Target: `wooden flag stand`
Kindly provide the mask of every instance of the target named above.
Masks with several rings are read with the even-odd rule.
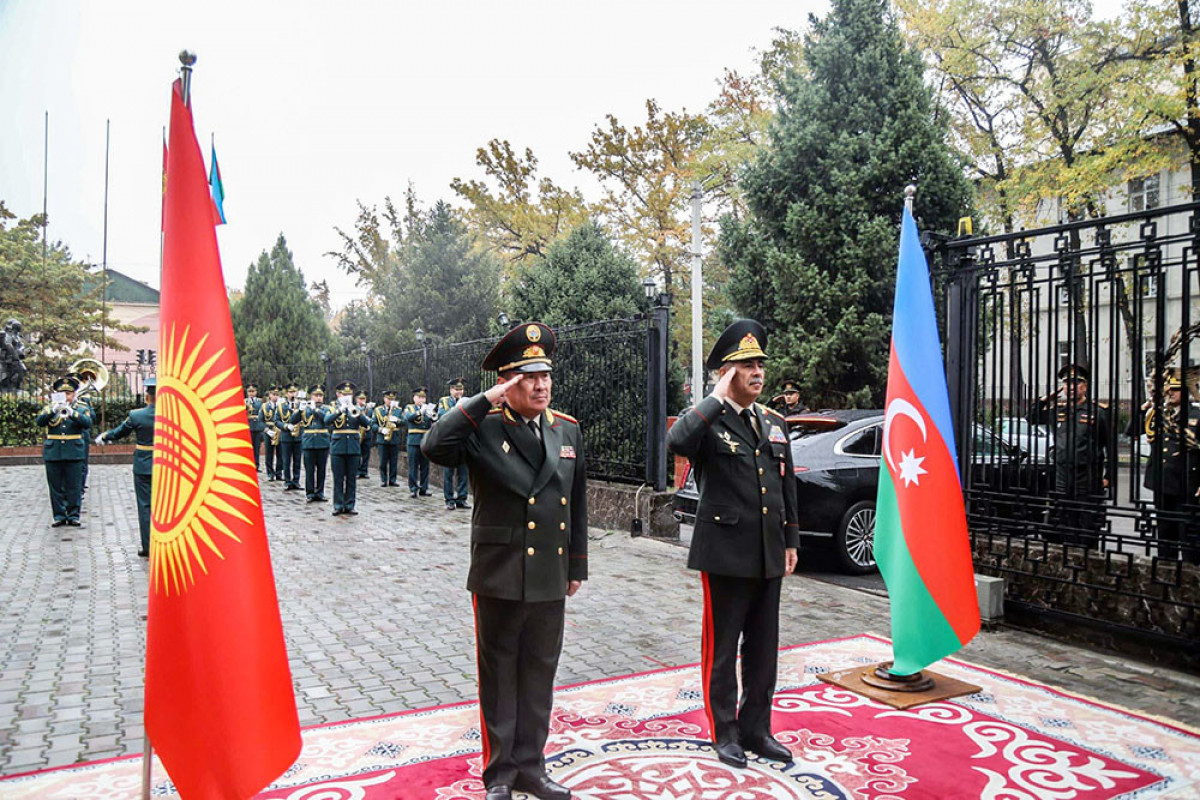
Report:
[[[980,687],[925,669],[911,675],[897,675],[890,671],[893,661],[884,662],[821,674],[816,676],[821,680],[875,700],[891,707],[902,710],[922,704],[941,701],[982,691]]]

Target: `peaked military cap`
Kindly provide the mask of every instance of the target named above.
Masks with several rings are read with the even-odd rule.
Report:
[[[765,351],[767,337],[765,328],[755,320],[743,319],[736,321],[729,325],[716,341],[706,360],[706,368],[710,370],[719,369],[723,364],[734,361],[767,358]]]
[[[308,393],[310,395],[318,393],[324,395],[324,390],[323,386],[319,384],[315,384],[309,388]]]
[[[71,375],[67,375],[59,378],[55,381],[52,387],[53,391],[59,392],[76,391],[80,385],[80,381],[75,377]]]
[[[551,358],[556,348],[556,338],[554,332],[545,324],[538,322],[529,322],[515,326],[494,346],[482,363],[483,369],[501,373],[511,371],[527,373],[549,372],[552,368]]]
[[[285,392],[294,392],[299,391],[299,385],[294,381],[288,384],[285,388]]]
[[[800,391],[798,382],[793,380],[786,380],[783,385],[781,391],[785,393],[790,392],[794,392],[798,393]]]
[[[397,395],[395,390],[391,389],[386,389],[381,395],[386,399],[395,399]]]
[[[465,387],[465,379],[460,377],[450,379],[447,383],[448,388],[453,388],[464,389]]]
[[[268,388],[268,392],[280,393],[281,387],[277,384],[273,384]]]
[[[336,386],[336,392],[339,394],[352,394],[355,392],[356,388],[355,384],[349,381],[344,381]]]
[[[1168,390],[1182,390],[1183,386],[1180,376],[1176,374],[1172,374],[1168,376],[1165,387]]]
[[[414,396],[421,395],[427,395],[426,388],[423,386],[418,386],[413,389],[412,393]]]
[[[369,399],[369,394],[364,390],[359,390],[355,396],[356,398]]]
[[[1088,382],[1090,378],[1090,374],[1085,366],[1074,364],[1066,364],[1058,371],[1057,376],[1060,381],[1070,381],[1075,380]]]
[[[151,376],[146,378],[143,382],[144,389],[156,389],[156,376]]]
[[[246,391],[253,390],[258,392],[258,388],[255,384],[251,383],[250,383],[245,386]]]

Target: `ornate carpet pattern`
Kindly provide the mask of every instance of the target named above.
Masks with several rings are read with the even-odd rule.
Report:
[[[817,680],[817,673],[889,659],[890,649],[885,639],[865,635],[783,649],[773,722],[777,738],[791,748],[798,760],[787,766],[752,758],[748,770],[733,770],[719,763],[708,743],[697,666],[674,668],[559,689],[547,750],[550,773],[585,800],[758,800],[762,799],[945,800],[949,798],[991,798],[998,800],[1097,800],[1101,798],[1200,798],[1200,733],[953,659],[938,662],[937,671],[984,687],[981,693],[900,712]],[[306,729],[301,758],[258,800],[470,800],[481,797],[479,717],[472,703]],[[136,756],[0,779],[0,798],[58,800],[138,798],[141,762]],[[178,796],[156,761],[154,797]]]

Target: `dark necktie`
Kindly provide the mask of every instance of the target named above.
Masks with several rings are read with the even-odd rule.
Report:
[[[741,411],[741,417],[753,439],[757,439],[758,435],[756,427],[754,423],[754,418],[750,410],[748,408]]]
[[[543,439],[538,417],[529,421],[528,425],[535,436],[540,442]]]

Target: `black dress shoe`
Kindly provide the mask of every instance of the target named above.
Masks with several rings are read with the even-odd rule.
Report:
[[[568,788],[555,782],[547,775],[543,775],[536,778],[528,778],[519,774],[513,784],[513,789],[534,795],[542,800],[570,800],[572,793]]]
[[[336,509],[332,512],[332,516],[339,516],[343,514],[345,512],[341,509]]]
[[[446,505],[447,510],[453,510],[457,508],[456,504],[452,501],[448,501],[447,500]]]
[[[56,528],[66,525],[66,520],[57,520],[52,523],[51,527]]]
[[[465,502],[457,502],[456,507],[460,509],[465,509],[470,510],[471,506]]]
[[[400,485],[396,482],[388,482],[386,485],[390,487],[397,487]]]
[[[81,521],[74,519],[69,519],[66,524],[73,527],[81,527]]]
[[[741,745],[736,742],[727,742],[717,743],[715,747],[718,757],[721,762],[736,768],[746,768],[747,762],[745,752]]]
[[[317,502],[327,502],[328,500],[323,494],[319,494],[315,498]]]
[[[358,513],[360,513],[353,509],[346,509],[343,513],[347,515],[358,515]]]
[[[418,496],[418,491],[416,490],[411,490],[410,494],[412,498],[417,498]]]
[[[511,800],[511,788],[505,785],[496,785],[487,789],[485,800]]]
[[[423,490],[419,492],[419,496],[431,496],[431,492]]]
[[[768,734],[756,737],[743,737],[741,743],[744,748],[753,752],[766,759],[790,764],[794,759],[792,752],[785,746]]]
[[[139,549],[137,552],[138,557],[147,558],[149,557],[149,551]]]

